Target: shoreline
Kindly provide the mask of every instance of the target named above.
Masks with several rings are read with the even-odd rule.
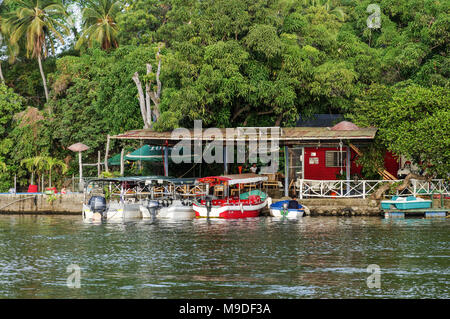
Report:
[[[2,194],[0,197],[0,215],[22,214],[33,215],[82,215],[83,194],[79,193],[49,195],[41,194],[23,194]],[[309,216],[371,216],[378,217],[383,215],[379,200],[356,198],[316,198],[299,200],[299,203],[309,208],[310,212]],[[441,207],[440,199],[433,199],[433,207],[437,208]],[[444,204],[445,209],[450,207],[450,199],[445,199]],[[261,216],[268,215],[268,209],[266,206],[262,211]],[[273,198],[271,202],[276,202],[287,198]]]

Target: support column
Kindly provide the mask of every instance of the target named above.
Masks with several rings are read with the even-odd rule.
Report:
[[[351,165],[351,154],[350,147],[347,146],[346,149],[346,180],[350,180],[351,178],[351,171],[350,173]],[[350,182],[347,182],[346,185],[346,192],[348,196],[350,192]]]
[[[227,147],[226,145],[224,146],[223,155],[224,169],[224,173],[225,175],[228,174],[228,170],[227,155]]]
[[[164,149],[164,172],[165,176],[169,176],[168,171],[168,143],[166,139],[166,145]]]
[[[120,162],[120,175],[123,176],[124,174],[124,149],[123,147],[121,151]]]
[[[289,157],[288,148],[287,144],[284,148],[285,158],[285,186],[284,188],[286,198],[288,195],[289,197]]]
[[[83,172],[82,165],[82,154],[83,153],[79,152],[79,182],[81,186],[82,182],[82,177],[83,173],[82,170]]]

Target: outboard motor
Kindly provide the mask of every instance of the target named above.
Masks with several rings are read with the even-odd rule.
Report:
[[[158,201],[150,200],[148,203],[147,207],[153,219],[156,218],[156,213],[159,206],[159,205]]]
[[[106,203],[106,199],[102,196],[92,196],[89,200],[88,204],[91,210],[95,213],[100,213],[103,219],[104,217],[105,219],[104,212],[105,212],[107,207]]]

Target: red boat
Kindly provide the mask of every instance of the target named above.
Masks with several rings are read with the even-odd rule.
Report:
[[[262,182],[268,178],[257,174],[235,174],[230,175],[206,177],[198,179],[198,182],[206,185],[206,195],[204,195],[198,200],[194,201],[193,208],[197,217],[222,218],[230,219],[239,218],[255,217],[259,216],[261,209],[267,205],[266,194],[261,191]],[[245,193],[246,188],[254,189]],[[221,197],[217,196],[220,191]],[[212,191],[212,195],[208,194]]]

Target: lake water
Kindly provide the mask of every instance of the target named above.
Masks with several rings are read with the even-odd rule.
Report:
[[[282,220],[265,217],[237,220],[211,220],[201,219],[182,221],[131,222],[120,224],[84,224],[79,216],[4,216],[0,217],[0,298],[380,298],[449,298],[450,269],[449,218],[386,219],[373,217],[305,217],[299,220]],[[380,288],[369,288],[367,267],[372,264],[380,266]],[[73,264],[80,266],[80,288],[67,288],[67,278],[72,275],[70,283],[75,283],[76,274],[66,268]],[[370,283],[376,283],[373,273]]]

